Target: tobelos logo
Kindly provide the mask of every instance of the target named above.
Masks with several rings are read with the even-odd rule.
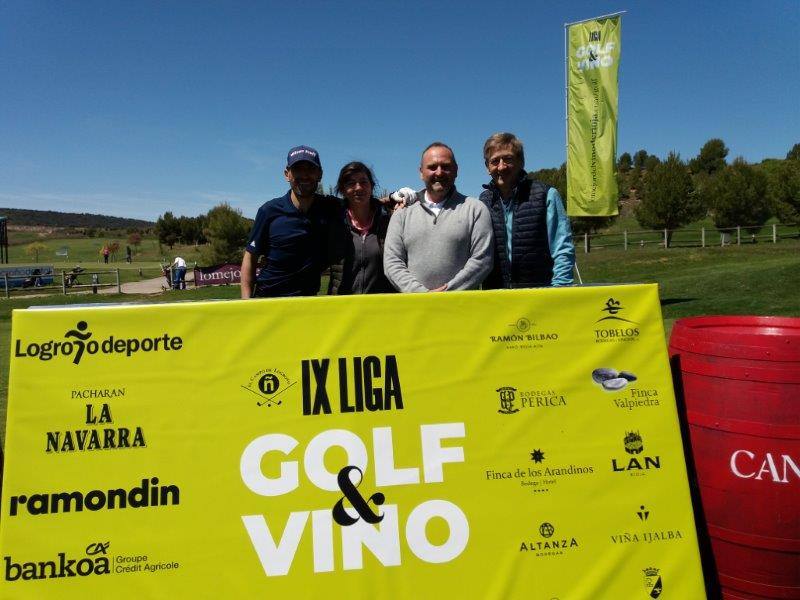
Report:
[[[600,309],[608,314],[595,322],[610,321],[619,321],[636,324],[636,322],[629,319],[618,316],[618,313],[625,310],[620,301],[610,297],[606,302],[604,308]]]
[[[79,321],[74,329],[68,330],[64,335],[64,340],[50,340],[38,343],[37,342],[25,343],[19,339],[15,340],[14,356],[21,358],[37,358],[42,361],[48,361],[58,356],[71,357],[73,364],[79,364],[85,354],[121,354],[129,357],[139,352],[178,351],[183,348],[183,339],[178,336],[172,336],[166,333],[155,337],[143,337],[119,338],[112,335],[102,339],[93,339],[93,332],[89,331],[89,324],[85,321]]]

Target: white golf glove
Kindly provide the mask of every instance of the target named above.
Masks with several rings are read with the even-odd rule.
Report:
[[[414,203],[416,200],[416,191],[408,187],[404,187],[390,194],[390,199],[404,206],[407,206]]]

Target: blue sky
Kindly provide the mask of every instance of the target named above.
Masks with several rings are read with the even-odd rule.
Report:
[[[464,193],[477,194],[488,178],[480,155],[483,142],[493,131],[512,130],[526,143],[527,169],[557,166],[564,161],[564,23],[624,9],[620,74],[619,153],[643,148],[662,157],[672,149],[690,159],[710,137],[722,137],[734,155],[756,162],[768,157],[782,157],[800,138],[800,1],[772,0],[765,2],[538,2],[380,2],[251,2],[39,1],[0,2],[0,206],[106,214],[151,219],[167,211],[195,216],[225,200],[251,218],[261,203],[286,191],[282,173],[288,148],[305,143],[320,150],[327,187],[348,160],[363,160],[372,166],[382,187],[418,186],[419,151],[431,141],[442,140],[454,147],[460,168],[457,185]]]

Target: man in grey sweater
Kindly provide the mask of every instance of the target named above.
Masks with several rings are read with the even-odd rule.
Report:
[[[426,148],[421,158],[420,173],[426,189],[417,193],[417,201],[406,208],[395,212],[390,221],[384,245],[384,270],[388,279],[400,292],[416,292],[477,289],[491,270],[493,262],[493,239],[491,216],[485,205],[475,198],[467,197],[457,192],[454,185],[458,168],[453,152],[448,146],[440,142],[435,142]]]

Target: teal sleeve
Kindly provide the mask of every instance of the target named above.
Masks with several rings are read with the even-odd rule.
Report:
[[[555,188],[550,188],[546,200],[546,225],[551,256],[554,262],[553,269],[552,286],[572,285],[573,281],[573,273],[575,262],[575,252],[569,219],[566,214],[561,197]]]

